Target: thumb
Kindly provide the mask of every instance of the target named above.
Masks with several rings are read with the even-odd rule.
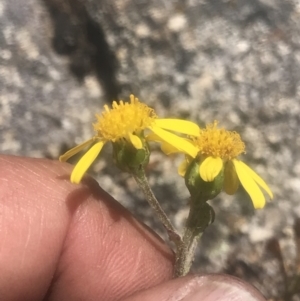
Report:
[[[165,301],[266,301],[266,299],[253,287],[247,283],[237,278],[226,275],[216,275],[190,276],[174,279],[147,290],[135,294],[123,301],[152,301],[156,300]]]

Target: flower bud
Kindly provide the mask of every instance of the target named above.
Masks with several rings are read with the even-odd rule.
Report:
[[[185,182],[188,189],[193,199],[197,199],[202,200],[205,202],[210,199],[214,198],[221,192],[223,188],[224,174],[224,168],[222,168],[219,174],[215,177],[213,181],[209,182],[204,181],[200,176],[199,171],[199,167],[203,160],[200,160],[198,156],[188,165],[185,175]]]
[[[142,148],[137,149],[129,142],[125,138],[113,143],[113,155],[116,165],[122,170],[130,173],[134,172],[135,173],[139,170],[141,166],[144,167],[149,163],[150,152],[148,144],[143,136],[139,136],[142,142]]]

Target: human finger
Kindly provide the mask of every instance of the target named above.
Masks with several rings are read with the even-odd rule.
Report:
[[[201,276],[197,275],[193,275],[175,279],[168,281],[157,286],[137,293],[122,301],[152,301],[156,300],[165,301],[266,301],[266,299],[252,286],[238,278],[227,275],[210,274],[212,275],[205,275]]]
[[[110,196],[101,189],[93,179],[87,179],[80,185],[74,185],[68,182],[71,166],[50,160],[0,156],[0,284],[1,300],[105,300],[116,300],[127,296],[137,291],[154,286],[171,278],[173,255],[169,248],[155,235],[135,219],[132,215]]]

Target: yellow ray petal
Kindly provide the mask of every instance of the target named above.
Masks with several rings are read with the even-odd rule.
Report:
[[[146,140],[149,141],[153,141],[161,143],[161,148],[162,152],[168,155],[180,152],[177,148],[173,146],[168,143],[167,143],[157,135],[151,132],[151,133],[146,136]],[[184,137],[183,139],[185,139]]]
[[[232,195],[236,192],[239,186],[239,180],[234,166],[232,162],[230,161],[226,163],[226,164],[224,172],[224,185],[223,183],[224,190],[227,194]]]
[[[215,157],[207,157],[200,165],[199,170],[200,176],[204,181],[208,182],[212,182],[215,178],[220,172],[223,166],[223,162],[221,158],[219,157],[213,158]]]
[[[146,140],[148,141],[163,142],[163,140],[157,135],[152,132],[146,135]]]
[[[78,184],[81,180],[83,176],[92,163],[93,163],[100,152],[105,142],[101,141],[93,145],[83,156],[75,166],[72,172],[70,182]]]
[[[189,155],[193,157],[197,156],[198,149],[190,142],[183,138],[179,137],[178,136],[163,129],[157,126],[154,125],[148,128],[152,130],[152,131],[164,141],[172,146],[177,149],[178,149],[178,152],[181,152]]]
[[[236,170],[239,179],[242,185],[247,192],[250,196],[252,201],[255,208],[256,209],[263,208],[265,205],[265,198],[261,190],[258,185],[252,177],[251,173],[248,173],[248,169],[246,167],[245,169],[245,164],[241,164],[242,162],[238,160],[234,159],[232,161]]]
[[[185,159],[185,161],[184,159],[178,167],[178,174],[183,177],[184,177],[189,163],[190,163],[189,160]]]
[[[244,162],[240,161],[239,160],[239,164],[243,166],[243,167],[247,172],[259,186],[260,186],[267,192],[271,199],[273,199],[273,194],[272,192],[264,180],[253,170],[247,165]]]
[[[142,149],[143,147],[142,141],[141,140],[138,136],[131,133],[128,134],[129,138],[129,139],[133,146],[137,149]]]
[[[183,120],[177,119],[156,119],[155,122],[156,125],[164,129],[173,131],[193,136],[198,136],[200,133],[200,129],[198,125],[190,121]]]
[[[178,153],[178,149],[175,147],[169,144],[170,143],[163,142],[161,145],[161,149],[164,154],[169,155],[173,154]]]
[[[64,154],[59,157],[59,161],[64,162],[66,161],[73,156],[88,146],[94,142],[95,138],[94,137],[82,143],[71,149]]]

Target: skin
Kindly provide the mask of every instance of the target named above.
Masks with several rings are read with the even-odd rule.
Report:
[[[74,185],[69,182],[69,176],[72,169],[71,165],[50,160],[4,156],[0,157],[0,292],[2,301],[51,300],[63,301],[82,300],[124,300],[128,301],[143,300],[147,301],[154,300],[201,300],[205,301],[224,300],[233,300],[232,295],[236,296],[235,300],[264,300],[256,290],[239,280],[228,276],[214,275],[201,276],[195,275],[172,280],[172,270],[174,254],[159,237],[144,225],[136,220],[131,214],[109,195],[91,178],[85,177],[80,185]]]

